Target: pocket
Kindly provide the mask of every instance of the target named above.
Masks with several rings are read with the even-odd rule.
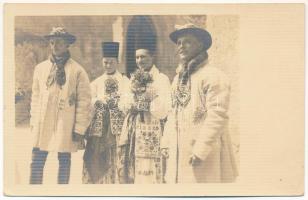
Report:
[[[201,106],[196,107],[193,113],[193,121],[196,125],[197,124],[205,120],[207,111],[205,107],[206,106],[201,105]]]
[[[69,97],[68,102],[69,106],[74,106],[76,103],[77,97],[75,92],[74,92],[70,94]]]

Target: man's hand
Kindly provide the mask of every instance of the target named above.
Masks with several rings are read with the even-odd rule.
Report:
[[[189,163],[190,164],[193,166],[197,166],[200,165],[201,161],[201,159],[194,155],[193,154],[190,158]]]
[[[164,158],[169,158],[169,150],[167,148],[163,148],[162,150],[161,148],[161,153]]]
[[[80,133],[73,132],[72,138],[74,142],[76,142],[78,145],[78,149],[83,149],[85,148],[84,135],[78,134]]]
[[[140,111],[149,111],[150,107],[150,103],[146,101],[138,101],[137,104],[137,110]]]
[[[80,133],[73,132],[73,140],[74,142],[78,142],[84,139],[84,135],[78,134]]]
[[[136,102],[134,102],[133,104],[132,102],[130,109],[130,113],[135,114],[136,114],[140,111],[138,111]]]
[[[136,113],[140,112],[141,111],[147,111],[149,110],[149,106],[150,106],[149,102],[147,102],[143,100],[144,101],[140,100],[136,100],[138,101],[134,101],[131,106],[131,112]]]

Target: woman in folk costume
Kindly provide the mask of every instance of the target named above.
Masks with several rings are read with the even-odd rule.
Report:
[[[123,126],[119,144],[120,149],[119,162],[119,175],[121,179],[121,183],[162,183],[162,167],[160,147],[160,142],[162,134],[161,120],[165,119],[171,107],[171,88],[169,78],[165,75],[161,73],[153,63],[154,55],[154,50],[151,43],[149,44],[139,44],[136,50],[136,62],[138,68],[132,76],[130,85],[131,93],[130,99],[120,105],[124,107],[124,109],[129,110]]]
[[[102,184],[111,184],[118,183],[116,171],[117,151],[117,146],[119,135],[120,135],[125,115],[118,107],[118,102],[120,99],[125,97],[129,90],[129,79],[117,70],[118,62],[119,43],[115,42],[104,42],[102,45],[103,55],[102,64],[106,72],[91,83],[93,113],[93,117],[90,126],[86,135],[87,143],[84,155],[83,183]]]
[[[31,118],[30,122],[31,130],[35,138],[34,147],[32,151],[32,158],[30,184],[41,184],[43,179],[43,171],[46,159],[49,152],[58,152],[59,167],[58,176],[58,184],[68,184],[70,175],[71,152],[75,152],[84,145],[84,134],[89,124],[90,120],[89,110],[91,105],[90,83],[86,72],[82,67],[70,57],[69,46],[75,42],[76,38],[67,32],[61,27],[53,28],[51,33],[44,37],[50,41],[51,54],[49,59],[37,65],[35,68],[33,79],[31,107]]]
[[[196,183],[219,182],[232,182],[237,175],[237,171],[233,155],[231,143],[227,130],[228,120],[228,107],[230,91],[230,86],[226,76],[219,70],[209,65],[207,51],[210,47],[212,42],[211,36],[206,30],[197,27],[192,24],[188,24],[180,27],[170,35],[171,40],[177,44],[177,49],[180,59],[180,64],[172,85],[172,113],[168,116],[168,120],[165,127],[164,136],[162,143],[163,153],[167,158],[167,169],[165,178],[167,183]]]

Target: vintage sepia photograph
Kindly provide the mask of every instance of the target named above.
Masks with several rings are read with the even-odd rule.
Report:
[[[24,141],[23,148],[18,149],[27,159],[16,161],[16,183],[43,184],[55,179],[47,176],[57,172],[57,184],[77,183],[94,184],[145,183],[151,184],[170,183],[215,183],[235,181],[238,174],[239,137],[238,124],[239,118],[238,89],[238,15],[211,16],[203,15],[166,16],[135,15],[129,16],[15,16],[15,59],[16,65],[15,78],[16,86],[15,99],[16,127],[20,135],[19,140]],[[49,167],[47,160],[54,163],[58,161],[58,166]],[[73,179],[70,175],[70,170],[75,170]],[[49,154],[57,154],[56,158],[51,159]],[[28,131],[35,137],[30,140]],[[29,168],[29,174],[25,173],[25,168]]]
[[[304,36],[304,7],[299,4],[279,5],[191,5],[179,12],[186,5],[153,5],[73,4],[69,5],[61,4],[46,5],[38,4],[10,4],[5,7],[5,73],[5,167],[5,191],[8,195],[79,196],[177,196],[288,195],[299,195],[303,189],[304,125],[303,104]],[[293,98],[292,107],[286,107]],[[71,7],[70,12],[62,11]],[[289,50],[281,48],[286,45]]]

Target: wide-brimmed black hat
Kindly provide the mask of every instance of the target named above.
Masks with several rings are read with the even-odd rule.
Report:
[[[119,50],[119,42],[103,42],[102,45],[102,53],[103,57],[109,57],[118,58]]]
[[[191,34],[198,38],[203,43],[204,47],[206,50],[210,48],[212,44],[212,38],[209,32],[202,28],[200,28],[196,26],[193,24],[185,24],[187,25],[179,26],[175,26],[175,28],[176,30],[169,35],[170,39],[175,43],[177,43],[178,38],[183,35],[187,34]]]
[[[73,44],[76,40],[76,37],[73,35],[69,33],[62,27],[53,27],[52,31],[48,34],[50,35],[45,35],[44,38],[48,40],[50,40],[52,38],[62,38],[66,40],[69,44]]]

